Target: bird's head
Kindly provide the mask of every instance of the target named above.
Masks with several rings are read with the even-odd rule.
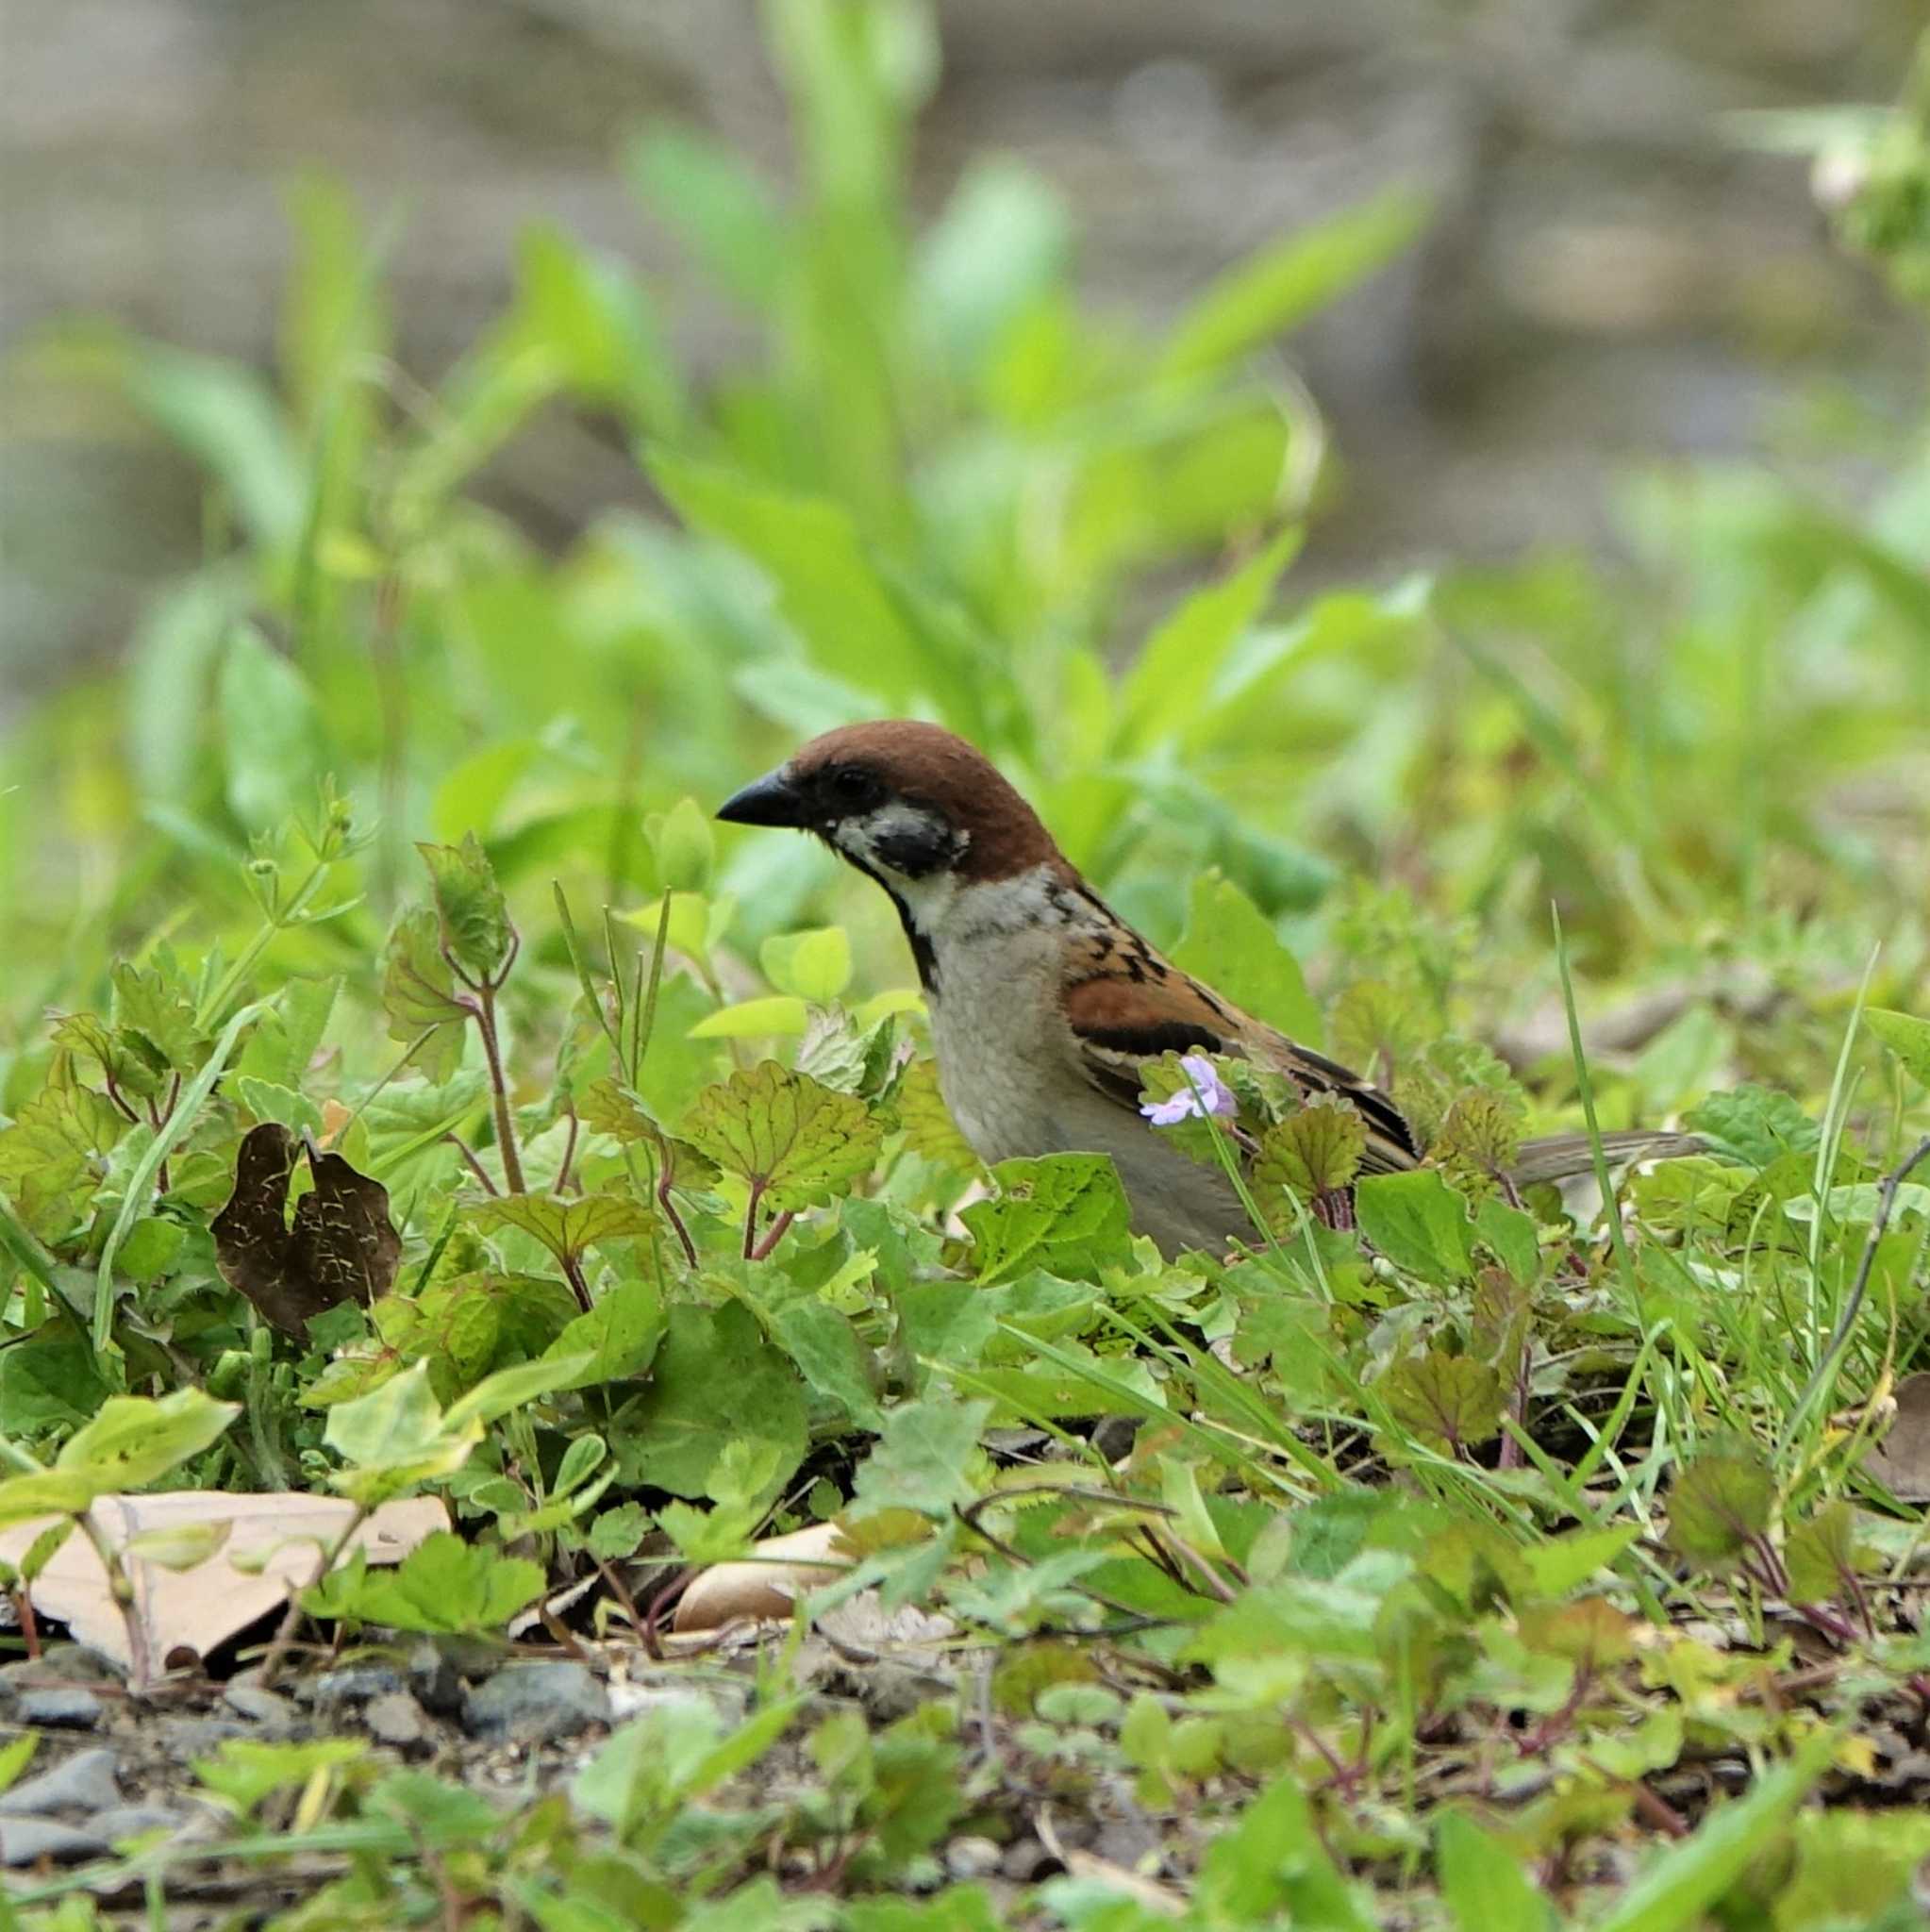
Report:
[[[1027,802],[972,744],[939,726],[909,721],[876,721],[836,728],[807,743],[786,763],[735,793],[717,810],[718,819],[736,824],[796,828],[815,834],[890,892],[913,934],[932,932],[963,888],[1012,879],[1044,865],[1063,864],[1052,838]]]

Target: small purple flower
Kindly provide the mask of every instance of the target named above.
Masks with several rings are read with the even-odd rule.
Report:
[[[1155,1126],[1172,1126],[1188,1118],[1214,1116],[1233,1118],[1239,1109],[1237,1100],[1206,1056],[1183,1055],[1179,1065],[1191,1079],[1191,1088],[1182,1088],[1164,1101],[1142,1103],[1140,1111]]]

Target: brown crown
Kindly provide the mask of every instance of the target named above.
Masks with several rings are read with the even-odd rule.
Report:
[[[802,747],[790,762],[791,774],[802,779],[839,766],[866,770],[893,796],[938,811],[969,839],[956,871],[962,876],[978,881],[1010,876],[1042,863],[1065,864],[1054,841],[1027,801],[973,744],[941,727],[915,721],[887,720],[848,724],[824,734]]]

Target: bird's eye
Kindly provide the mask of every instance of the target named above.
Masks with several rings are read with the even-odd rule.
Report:
[[[830,774],[828,782],[831,794],[840,808],[851,808],[866,807],[875,802],[880,792],[878,783],[870,774],[854,767],[842,767]]]

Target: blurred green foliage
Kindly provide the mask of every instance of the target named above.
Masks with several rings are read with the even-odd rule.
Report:
[[[1897,1166],[1930,1117],[1930,444],[1897,427],[1854,504],[1765,468],[1657,467],[1625,486],[1620,563],[1556,555],[1363,589],[1297,590],[1289,573],[1330,479],[1321,420],[1274,344],[1417,235],[1424,203],[1389,194],[1262,248],[1155,338],[1081,305],[1067,209],[1010,161],[976,160],[923,233],[907,212],[905,153],[937,58],[928,11],[908,0],[790,0],[768,10],[799,156],[788,196],[690,129],[645,130],[623,164],[739,329],[701,376],[678,362],[671,290],[546,226],[524,238],[509,307],[431,393],[394,367],[377,238],[327,182],[291,194],[297,250],[275,377],[94,325],[42,346],[41,374],[108,385],[207,469],[208,559],[156,604],[120,662],[47,698],[12,735],[0,785],[0,1270],[1,1517],[85,1510],[99,1483],[67,1480],[105,1416],[132,1432],[175,1384],[197,1482],[445,1494],[464,1530],[385,1577],[345,1564],[307,1600],[315,1615],[426,1631],[494,1629],[556,1570],[732,1557],[759,1526],[837,1518],[892,1605],[936,1605],[997,1653],[998,1740],[951,1694],[886,1727],[812,1712],[805,1796],[678,1821],[806,1720],[775,1666],[740,1724],[670,1697],[590,1761],[573,1792],[510,1814],[341,1745],[252,1745],[198,1767],[203,1785],[267,1834],[292,1814],[360,1859],[319,1910],[371,1927],[507,1900],[543,1924],[773,1923],[783,1871],[802,1924],[830,1923],[832,1894],[938,1886],[931,1848],[960,1821],[1080,1791],[1098,1764],[1190,1840],[1191,1923],[1363,1925],[1433,1867],[1419,1924],[1548,1923],[1531,1857],[1559,1894],[1656,1816],[1642,1779],[1696,1751],[1762,1774],[1592,1924],[1825,1925],[1839,1872],[1860,1857],[1872,1911],[1901,1907],[1924,1832],[1871,1798],[1890,1711],[1922,1691],[1922,1640],[1883,1590],[1921,1554],[1902,1466],[1865,1459],[1896,1383],[1930,1351],[1930,1191]],[[1076,1153],[981,1173],[939,1104],[889,910],[789,834],[717,835],[707,807],[817,728],[881,712],[932,716],[988,747],[1112,900],[1200,971],[1395,1086],[1435,1164],[1358,1189],[1358,1230],[1309,1223],[1299,1198],[1344,1194],[1359,1149],[1350,1120],[1223,1066],[1267,1118],[1256,1252],[1167,1265],[1132,1237],[1115,1175]],[[1638,1176],[1621,1219],[1498,1191],[1498,1150],[1575,1096],[1553,904],[1589,1008],[1628,992],[1646,1018],[1593,1058],[1591,1098],[1605,1126],[1687,1112],[1708,1150]],[[491,505],[491,458],[542,411],[567,409],[636,453],[635,492],[555,557]],[[1922,132],[1905,105],[1843,221],[1909,287]],[[1073,1925],[1171,1921],[1071,1879],[1035,1901]],[[964,1888],[845,1924],[996,1924],[993,1906]],[[1483,1811],[1423,1822],[1416,1764],[1434,1750]],[[994,1458],[986,1425],[1059,1442],[1076,1485]],[[1829,1761],[1867,1808],[1786,1827]],[[1084,1440],[1102,1412],[1148,1424],[1116,1457]],[[1799,1621],[1830,1666],[1788,1672]]]

